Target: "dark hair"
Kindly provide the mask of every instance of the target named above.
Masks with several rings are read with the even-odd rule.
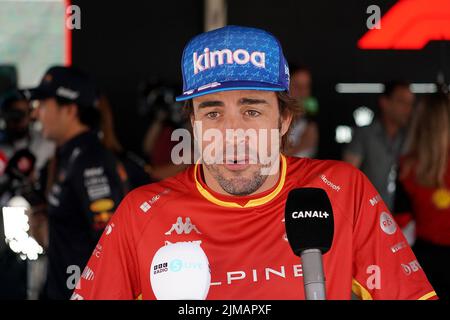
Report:
[[[68,99],[63,98],[59,97],[55,97],[57,104],[61,107],[73,104],[77,106],[77,113],[79,121],[83,124],[87,126],[92,130],[98,130],[100,125],[101,115],[98,109],[94,106],[85,106],[79,105]]]
[[[410,88],[410,84],[408,81],[402,80],[397,80],[393,81],[390,81],[385,83],[384,87],[383,96],[390,98],[395,91],[400,88],[405,88],[409,89]]]
[[[301,64],[295,64],[291,63],[289,64],[290,68],[290,76],[292,77],[295,73],[300,72],[305,72],[311,74],[311,71],[309,67],[305,65]]]
[[[27,100],[25,96],[19,91],[18,90],[14,90],[3,95],[5,96],[1,97],[0,98],[0,108],[1,112],[6,112],[10,110],[14,105],[15,103],[20,101]]]
[[[287,141],[287,138],[292,127],[296,119],[304,114],[304,108],[299,104],[297,100],[291,97],[288,93],[283,91],[284,92],[275,92],[277,96],[279,110],[280,116],[285,117],[292,114],[292,121],[290,126],[288,130],[282,138],[281,146],[283,149]],[[188,119],[192,116],[194,111],[193,107],[193,103],[192,99],[187,100],[184,106],[184,114]]]

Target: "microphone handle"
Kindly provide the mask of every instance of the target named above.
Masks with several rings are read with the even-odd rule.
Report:
[[[308,249],[301,252],[302,268],[303,272],[304,288],[306,300],[326,300],[325,283],[325,278],[323,270],[322,252],[318,249]]]

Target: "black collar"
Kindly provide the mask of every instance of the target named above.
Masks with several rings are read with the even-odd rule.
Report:
[[[58,157],[64,157],[62,158],[69,157],[70,157],[74,149],[85,145],[90,144],[97,142],[98,142],[98,137],[94,131],[88,131],[80,134],[74,137],[58,148],[57,153]]]

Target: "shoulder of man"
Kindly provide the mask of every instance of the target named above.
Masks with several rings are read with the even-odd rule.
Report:
[[[350,164],[343,161],[335,160],[322,160],[301,158],[303,159],[292,159],[288,164],[288,179],[295,179],[294,182],[298,187],[311,187],[320,188],[326,191],[333,205],[333,206],[348,207],[345,211],[349,222],[354,220],[357,214],[356,209],[358,203],[366,198],[368,202],[373,197],[377,197],[377,191],[373,188],[365,175],[357,168]],[[354,210],[348,210],[351,206]]]
[[[338,186],[333,188],[336,192],[341,190],[342,186],[353,185],[352,180],[364,174],[359,169],[346,162],[338,160],[324,160],[305,158],[288,157],[288,163],[287,176],[298,180],[299,183],[311,182],[316,181],[324,184],[323,187],[333,185],[331,184]],[[329,178],[333,178],[336,183],[330,183]]]
[[[137,188],[128,193],[123,200],[117,212],[124,217],[134,222],[138,228],[143,228],[146,223],[160,213],[161,213],[166,205],[175,201],[179,201],[182,206],[187,197],[191,197],[195,187],[193,179],[193,167],[191,166],[184,171],[174,176],[155,183],[145,185]]]
[[[85,170],[95,169],[96,168],[103,168],[99,170],[108,171],[111,175],[111,172],[116,172],[116,168],[118,161],[112,152],[104,147],[99,141],[90,141],[90,142],[79,146],[74,149],[69,159],[68,168],[68,174],[73,174],[75,175],[84,174]]]

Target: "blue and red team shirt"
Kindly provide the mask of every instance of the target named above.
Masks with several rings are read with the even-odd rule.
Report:
[[[329,252],[324,255],[327,299],[350,299],[352,291],[362,299],[437,299],[436,295],[404,237],[375,188],[359,170],[344,162],[306,159],[281,156],[280,175],[278,182],[271,190],[256,195],[240,197],[221,195],[209,189],[201,177],[202,165],[194,165],[176,176],[157,183],[138,188],[127,195],[117,210],[104,232],[85,269],[72,299],[156,299],[150,284],[151,262],[158,249],[170,243],[191,241],[200,243],[209,260],[211,272],[211,286],[207,299],[305,299],[301,261],[292,251],[285,235],[284,214],[285,204],[289,191],[295,188],[306,187],[322,188],[327,192],[333,208],[335,227],[333,244]]]

